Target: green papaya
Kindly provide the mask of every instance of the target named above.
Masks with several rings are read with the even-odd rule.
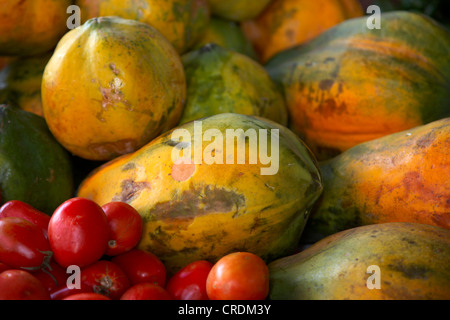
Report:
[[[0,105],[0,200],[2,204],[11,200],[21,200],[50,215],[63,202],[73,196],[74,190],[71,158],[66,150],[60,146],[50,132],[43,118],[27,111],[5,105]]]
[[[189,52],[181,58],[185,69],[187,85],[187,92],[186,103],[180,124],[221,113],[235,113],[253,116],[259,116],[274,121],[283,125],[287,125],[287,110],[284,98],[281,92],[269,76],[264,67],[252,59],[244,55],[216,44],[210,43],[197,50]]]
[[[196,50],[209,43],[215,43],[223,47],[228,48],[240,53],[248,56],[255,60],[259,59],[251,43],[242,30],[239,24],[235,22],[217,17],[212,17],[208,26],[199,40],[195,45],[193,49]]]
[[[435,226],[415,223],[394,222],[357,227],[339,232],[323,239],[299,253],[276,260],[269,264],[269,276],[270,286],[269,299],[274,300],[434,300],[450,300],[450,230]]]

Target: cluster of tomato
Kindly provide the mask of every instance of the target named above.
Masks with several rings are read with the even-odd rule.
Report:
[[[214,264],[208,261],[201,260],[190,263],[168,279],[166,269],[162,261],[155,254],[137,248],[142,232],[143,222],[139,213],[131,206],[123,202],[110,202],[101,207],[93,201],[76,197],[68,200],[59,206],[50,217],[21,201],[9,201],[0,208],[0,300],[43,300],[47,299],[62,300],[175,300],[261,300],[266,298],[269,290],[268,269],[264,261],[254,254],[246,252],[237,252],[226,255]]]

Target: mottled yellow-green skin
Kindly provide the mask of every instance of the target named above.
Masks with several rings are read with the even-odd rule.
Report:
[[[430,300],[450,300],[450,230],[435,226],[413,223],[398,223],[377,224],[349,229],[330,236],[297,254],[279,259],[269,264],[270,280],[270,289],[269,298],[273,300]],[[375,285],[374,274],[373,270],[366,271],[374,265],[379,267],[380,289],[369,289],[367,283],[369,278],[369,285]]]
[[[230,0],[226,1],[220,0],[208,0],[210,5],[212,14],[227,19],[234,21],[241,22],[250,19],[254,18],[259,15],[270,2],[272,0]]]
[[[113,200],[124,201],[136,208],[144,219],[144,229],[139,247],[155,254],[163,261],[170,272],[176,271],[193,261],[203,259],[214,261],[228,253],[241,250],[256,253],[268,261],[292,253],[297,244],[312,205],[320,195],[322,188],[321,180],[317,165],[308,148],[290,131],[276,123],[259,118],[236,114],[222,114],[202,119],[203,132],[209,129],[215,129],[222,133],[224,140],[222,145],[215,145],[214,152],[217,157],[222,156],[224,164],[208,164],[176,165],[172,159],[172,152],[178,152],[179,142],[171,139],[173,130],[156,139],[136,152],[114,160],[97,169],[82,183],[78,191],[78,196],[89,198],[102,205]],[[226,129],[279,130],[279,170],[273,175],[261,175],[261,168],[270,167],[259,160],[254,164],[250,164],[249,157],[257,152],[257,145],[248,145],[245,164],[238,164],[237,160],[227,164],[224,155],[231,152],[225,148]],[[191,143],[194,150],[194,123],[190,122],[177,128],[189,130],[191,136]],[[200,150],[205,153],[210,143],[205,141]]]
[[[52,52],[42,55],[18,58],[8,64],[2,69],[0,71],[0,103],[7,103],[18,107],[26,111],[31,112],[40,116],[43,117],[43,114],[41,98],[41,90],[42,78],[45,67],[51,56]]]
[[[179,121],[184,105],[186,93],[185,75],[180,57],[171,44],[155,28],[141,22],[115,17],[92,18],[78,28],[72,30],[63,37],[45,69],[42,82],[42,100],[44,116],[52,133],[64,147],[74,154],[84,159],[104,161],[126,153],[133,152],[163,132],[175,126]]]
[[[186,54],[182,58],[187,80],[187,96],[185,108],[180,123],[184,123],[212,115],[223,113],[236,113],[263,117],[286,126],[288,121],[287,108],[282,93],[270,77],[264,67],[249,57],[218,45],[210,43],[199,49]]]

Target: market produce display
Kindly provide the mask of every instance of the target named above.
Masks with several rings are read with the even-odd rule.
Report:
[[[349,0],[164,0],[117,1],[113,0],[4,0],[0,7],[0,300],[261,300],[450,300],[450,20],[443,1]],[[186,304],[179,313],[190,313]]]

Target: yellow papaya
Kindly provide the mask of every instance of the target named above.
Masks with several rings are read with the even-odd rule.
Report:
[[[89,20],[81,26],[68,32],[60,41],[44,71],[41,90],[43,113],[50,130],[59,142],[74,155],[90,160],[106,161],[123,154],[133,152],[163,132],[177,125],[183,110],[186,92],[186,81],[182,63],[179,55],[163,35],[151,26],[137,21],[114,17],[101,17]]]
[[[269,264],[269,279],[270,287],[269,298],[274,300],[450,300],[450,230],[435,226],[413,223],[392,222],[353,228],[328,236],[299,253],[278,259]]]
[[[269,120],[238,114],[225,113],[187,123],[162,135],[134,153],[117,158],[94,170],[81,184],[78,190],[78,196],[91,199],[102,205],[112,200],[126,202],[138,210],[144,220],[144,229],[139,248],[152,252],[162,260],[170,272],[176,271],[187,264],[196,260],[203,259],[213,262],[228,253],[238,250],[253,252],[268,261],[293,252],[296,248],[311,207],[322,191],[321,179],[316,160],[304,143],[285,127]],[[180,162],[172,157],[182,151],[185,161]]]

